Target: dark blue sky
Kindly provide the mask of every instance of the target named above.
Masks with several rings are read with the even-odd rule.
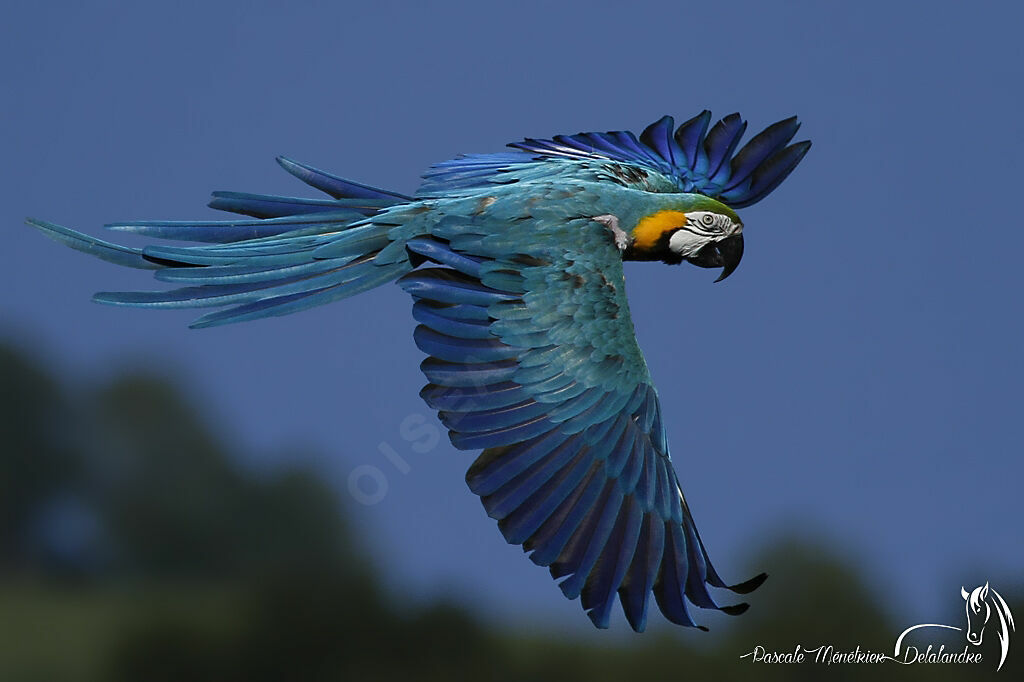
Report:
[[[422,384],[407,297],[393,285],[313,312],[214,330],[188,331],[191,314],[109,309],[88,302],[95,290],[149,288],[149,278],[58,247],[20,224],[28,214],[96,233],[113,219],[213,217],[203,204],[213,188],[298,194],[305,191],[272,162],[280,153],[364,182],[411,192],[425,166],[461,152],[494,151],[523,136],[642,127],[665,113],[683,121],[702,109],[742,113],[755,129],[797,113],[815,146],[798,170],[768,200],[743,211],[747,250],[742,267],[725,283],[712,286],[712,272],[639,263],[626,269],[637,331],[660,391],[677,469],[711,556],[727,579],[748,578],[748,558],[780,529],[826,538],[877,588],[880,600],[921,618],[947,612],[963,580],[1006,584],[1024,569],[1020,498],[1022,462],[1022,202],[1024,11],[1005,2],[967,13],[961,3],[898,4],[766,3],[503,3],[501,8],[378,2],[351,10],[338,3],[252,6],[104,3],[88,7],[12,3],[0,31],[3,250],[0,254],[0,333],[36,347],[69,375],[99,380],[121,364],[138,365],[180,377],[204,399],[216,428],[245,444],[251,461],[274,466],[274,448],[299,443],[323,454],[323,473],[343,491],[354,466],[375,466],[386,476],[388,492],[376,506],[349,505],[395,588],[418,597],[449,592],[497,617],[589,629],[578,605],[566,602],[547,575],[506,544],[462,479],[473,456],[442,443],[422,453],[403,437],[403,420],[435,419],[416,395]],[[405,461],[405,474],[382,451],[382,446]],[[716,360],[692,363],[696,346]]]

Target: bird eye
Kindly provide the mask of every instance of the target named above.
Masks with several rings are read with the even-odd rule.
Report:
[[[705,213],[701,218],[702,223],[707,226],[711,226],[715,224],[715,216],[709,213]]]

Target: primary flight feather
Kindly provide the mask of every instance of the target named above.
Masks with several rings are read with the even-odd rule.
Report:
[[[773,124],[736,151],[747,124],[735,113],[710,126],[711,112],[705,111],[676,128],[667,116],[647,127],[638,138],[630,132],[584,133],[516,142],[511,152],[462,156],[430,167],[413,197],[370,187],[279,157],[283,169],[331,198],[311,199],[215,191],[210,206],[249,217],[226,221],[115,223],[111,229],[199,245],[127,248],[40,220],[28,223],[71,247],[121,265],[154,270],[156,279],[178,286],[166,291],[98,293],[94,299],[107,304],[162,308],[214,308],[191,325],[205,327],[297,312],[395,281],[414,298],[415,342],[428,356],[421,367],[429,382],[420,395],[439,415],[458,449],[483,450],[465,477],[509,543],[522,545],[532,561],[548,568],[566,597],[579,599],[595,625],[607,628],[616,595],[633,630],[645,629],[650,594],[668,621],[694,627],[686,602],[734,614],[744,612],[746,604],[719,606],[707,586],[747,593],[764,581],[764,574],[737,585],[727,585],[711,565],[672,466],[657,393],[635,337],[624,286],[622,260],[648,260],[723,268],[719,280],[735,271],[743,252],[743,225],[735,210],[759,201],[781,183],[807,153],[811,142],[790,143],[799,126],[795,117]]]

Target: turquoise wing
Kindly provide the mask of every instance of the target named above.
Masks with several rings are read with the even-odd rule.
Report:
[[[639,137],[630,131],[591,132],[555,136],[549,139],[529,139],[508,145],[520,151],[495,154],[467,155],[435,165],[425,175],[419,196],[438,196],[471,189],[538,179],[542,177],[609,182],[644,191],[702,193],[737,209],[754,204],[769,194],[794,170],[812,145],[808,140],[789,144],[800,126],[795,116],[778,121],[753,137],[736,151],[748,125],[738,114],[729,114],[710,127],[712,113],[706,110],[677,127],[670,116],[663,117],[646,128]]]
[[[629,623],[637,631],[644,630],[651,592],[664,616],[676,624],[695,626],[685,603],[740,614],[747,605],[719,606],[708,592],[708,585],[745,593],[757,587],[765,577],[728,587],[711,565],[681,491],[671,462],[658,397],[636,340],[625,293],[621,258],[602,226],[572,214],[571,206],[589,202],[581,190],[560,202],[525,197],[500,199],[483,214],[454,210],[426,235],[412,237],[405,246],[417,259],[438,265],[421,267],[398,281],[414,297],[415,341],[429,356],[421,366],[430,382],[420,394],[439,414],[457,448],[483,451],[467,473],[467,481],[510,544],[521,544],[535,563],[548,567],[567,598],[579,598],[596,626],[606,627],[617,594]]]

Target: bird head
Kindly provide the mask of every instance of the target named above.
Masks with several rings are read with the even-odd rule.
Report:
[[[685,261],[702,268],[724,268],[716,282],[727,278],[739,265],[743,252],[743,225],[735,211],[724,204],[702,194],[681,194],[672,206],[647,215],[639,220],[631,235],[633,240],[629,257],[639,260],[661,260],[670,264],[678,264]]]

